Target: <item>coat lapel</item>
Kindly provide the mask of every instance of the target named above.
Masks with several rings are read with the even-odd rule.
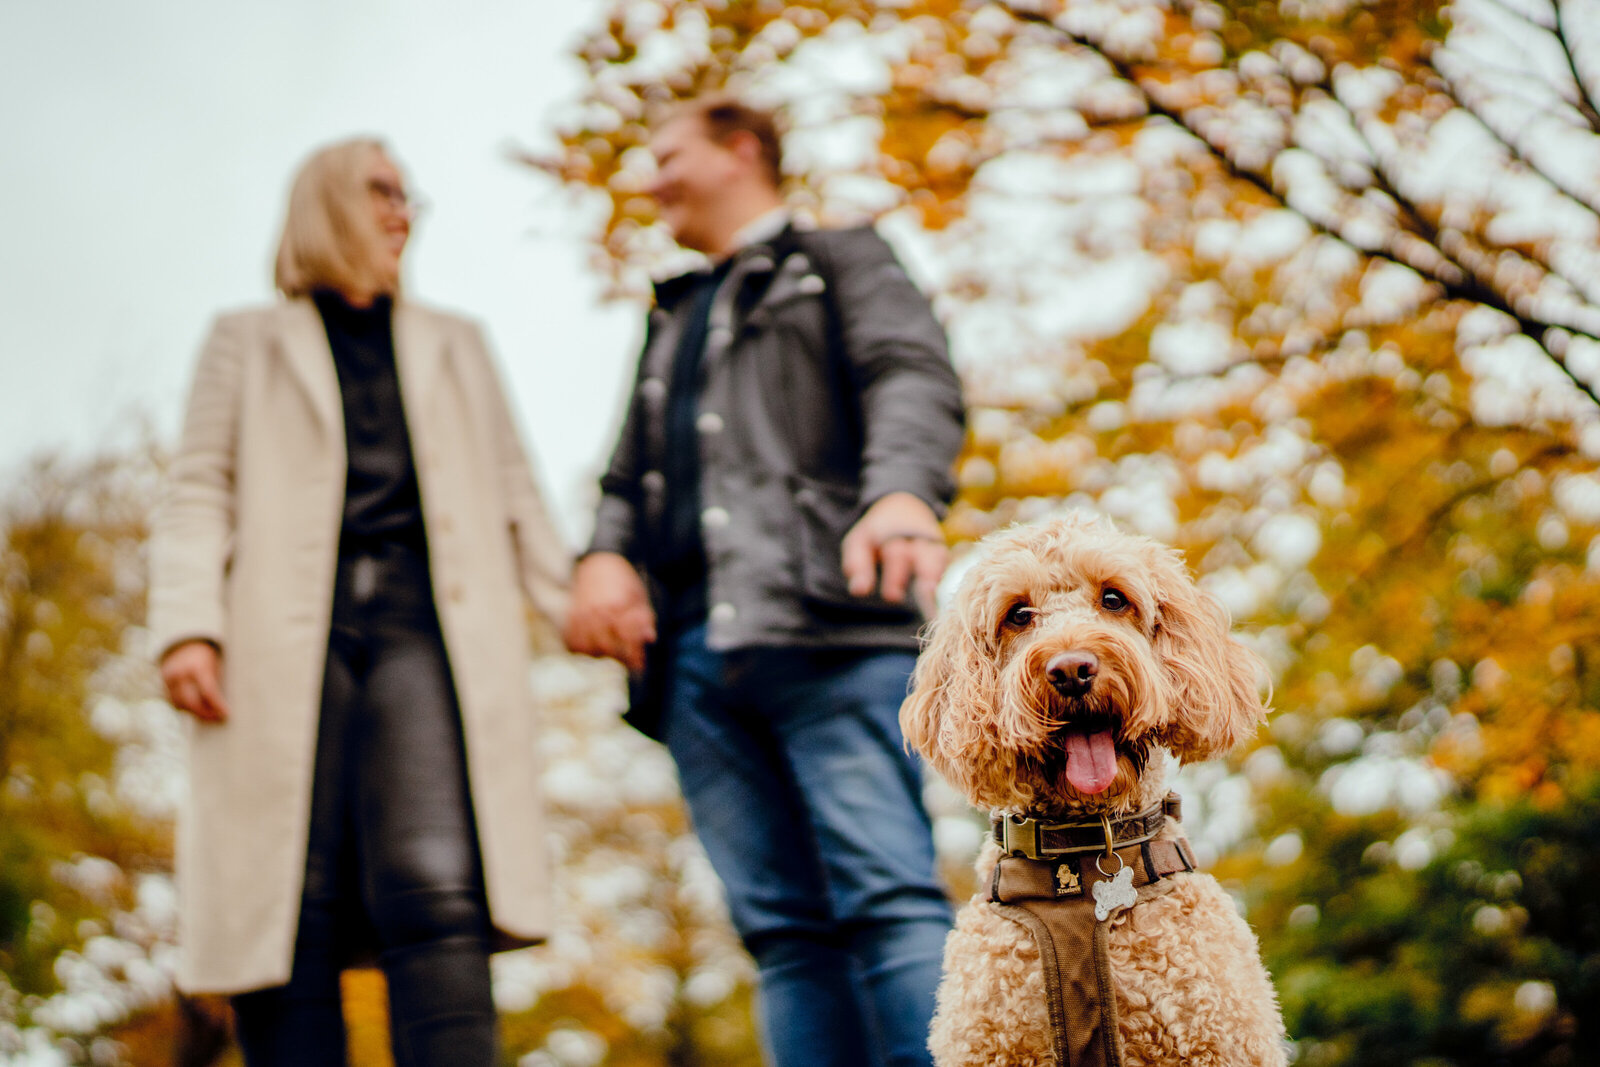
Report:
[[[337,434],[342,433],[343,417],[339,384],[324,325],[314,304],[308,299],[293,299],[282,305],[282,353],[305,392],[321,424]],[[404,303],[395,304],[393,331],[396,365],[409,422],[423,415],[425,397],[430,396],[446,352],[445,339],[430,316]]]
[[[325,328],[314,304],[307,298],[297,298],[282,304],[282,354],[304,390],[323,427],[342,436],[343,419],[338,380]]]
[[[446,354],[445,339],[434,318],[403,302],[396,303],[393,319],[393,336],[398,377],[407,418],[412,434],[416,435],[418,423],[426,420],[426,398],[431,395]]]

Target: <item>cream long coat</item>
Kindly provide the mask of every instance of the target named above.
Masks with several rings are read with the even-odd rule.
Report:
[[[189,638],[210,639],[224,652],[224,691],[231,715],[222,726],[190,722],[191,797],[179,820],[180,986],[192,992],[235,992],[287,982],[305,865],[313,762],[347,465],[341,395],[323,324],[312,302],[299,299],[219,317],[201,353],[181,440],[152,529],[150,615],[153,645],[160,653]],[[540,940],[547,930],[547,868],[537,773],[524,594],[540,614],[557,621],[564,614],[568,554],[546,517],[482,336],[472,322],[400,301],[393,314],[396,360],[419,481],[437,606],[457,688],[490,911],[496,929],[516,943]]]

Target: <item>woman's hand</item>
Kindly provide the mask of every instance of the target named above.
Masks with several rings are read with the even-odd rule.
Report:
[[[566,645],[573,653],[616,659],[634,673],[644,670],[645,646],[656,640],[655,619],[644,584],[630,562],[620,554],[596,552],[586,556],[578,563],[573,576],[571,604],[563,636]]]
[[[193,715],[202,722],[219,724],[226,721],[228,713],[221,689],[221,655],[216,645],[206,640],[189,640],[174,646],[161,660],[160,669],[169,702],[176,708]]]

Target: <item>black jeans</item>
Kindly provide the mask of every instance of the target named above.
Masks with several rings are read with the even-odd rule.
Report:
[[[375,949],[389,986],[392,1040],[397,1067],[491,1067],[496,1061],[496,1034],[488,965],[489,920],[467,780],[458,704],[433,603],[425,555],[407,546],[387,545],[367,553],[345,553],[340,558],[318,733],[306,871],[291,977],[286,985],[234,996],[238,1034],[248,1067],[344,1067],[346,1054],[338,974],[357,951]]]

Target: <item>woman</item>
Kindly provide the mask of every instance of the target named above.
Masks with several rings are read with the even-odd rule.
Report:
[[[494,1064],[496,1046],[487,952],[543,937],[546,875],[536,788],[524,605],[518,589],[552,622],[563,614],[568,558],[545,515],[482,337],[472,324],[399,298],[400,265],[414,213],[398,170],[380,143],[356,139],[317,151],[295,178],[276,265],[277,304],[219,317],[201,353],[179,448],[152,528],[150,622],[170,702],[191,715],[191,796],[178,830],[183,988],[233,994],[239,1038],[249,1066],[344,1064],[338,973],[354,953],[375,951],[389,983],[395,1060],[403,1067]]]

